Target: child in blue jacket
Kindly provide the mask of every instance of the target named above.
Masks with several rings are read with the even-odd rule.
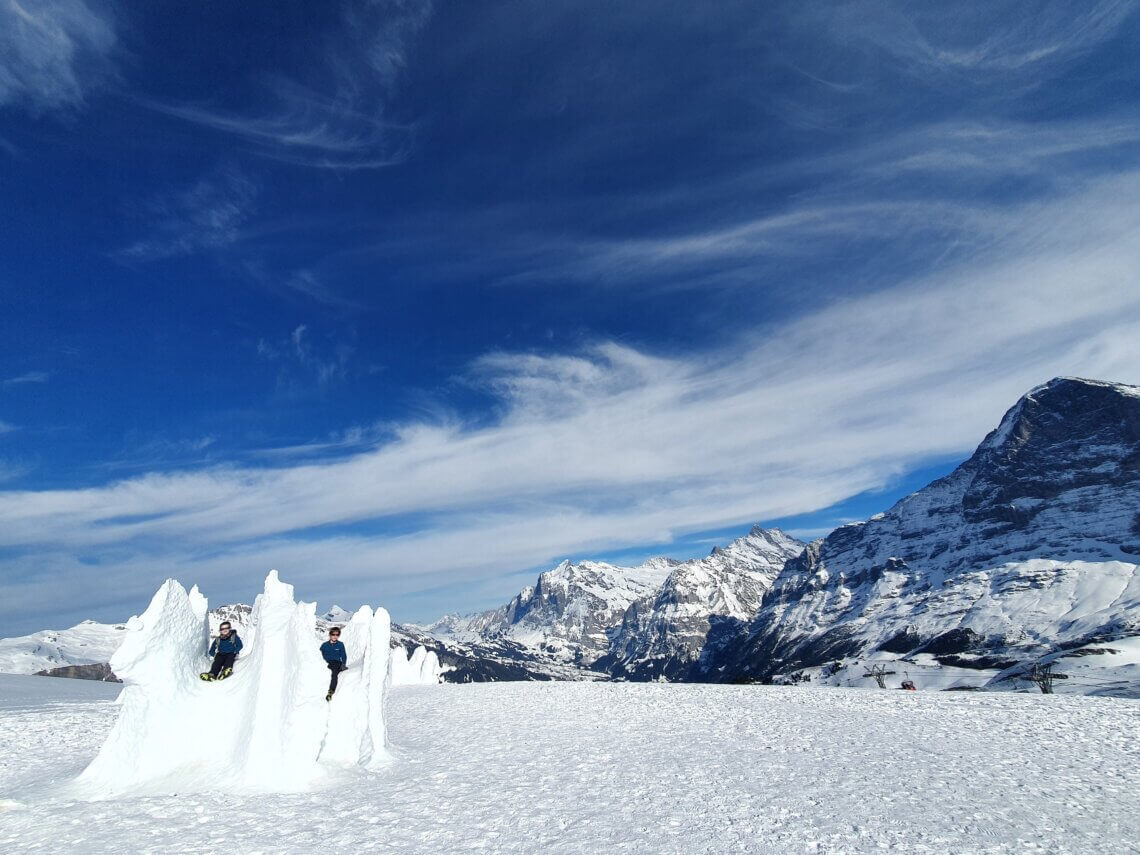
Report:
[[[344,644],[339,640],[341,631],[336,627],[331,627],[329,631],[329,640],[320,645],[320,651],[332,673],[328,692],[326,696],[326,701],[330,701],[337,688],[339,673],[347,668],[347,653]]]
[[[201,679],[209,681],[223,679],[232,675],[234,660],[243,647],[243,643],[237,633],[232,630],[230,622],[226,621],[219,626],[219,636],[214,639],[208,652],[215,657],[209,671],[200,675]]]

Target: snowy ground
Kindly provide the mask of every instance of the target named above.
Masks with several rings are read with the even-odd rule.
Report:
[[[315,851],[585,853],[839,853],[897,851],[911,853],[1140,853],[1140,744],[1140,702],[1119,699],[1009,694],[600,683],[509,683],[393,689],[388,715],[395,762],[381,772],[347,774],[339,788],[305,795],[234,796],[219,779],[217,793],[84,802],[62,800],[53,789],[80,771],[99,747],[114,717],[117,686],[83,681],[2,675],[0,687],[0,852],[306,853]]]

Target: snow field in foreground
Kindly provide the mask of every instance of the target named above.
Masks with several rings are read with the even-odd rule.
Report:
[[[273,853],[318,851],[576,853],[841,853],[895,851],[911,853],[1140,853],[1140,817],[1134,807],[1140,788],[1140,702],[1112,699],[1010,694],[926,693],[773,687],[578,683],[511,683],[399,688],[390,692],[388,714],[394,763],[377,771],[343,770],[337,788],[316,793],[243,796],[228,792],[223,779],[215,792],[93,802],[70,801],[55,795],[59,784],[78,772],[98,749],[114,718],[115,704],[92,701],[86,686],[69,705],[47,696],[37,708],[27,702],[41,685],[78,682],[32,677],[0,677],[0,800],[0,823],[0,852],[120,852]]]

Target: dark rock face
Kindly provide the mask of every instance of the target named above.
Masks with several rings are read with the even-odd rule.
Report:
[[[42,670],[34,673],[35,675],[68,678],[94,680],[119,683],[123,681],[112,673],[110,665],[106,662],[96,664],[74,665]]]
[[[973,651],[980,648],[983,639],[971,629],[959,627],[938,635],[916,649],[914,653],[929,653],[935,656],[945,656]]]
[[[902,654],[915,650],[922,642],[915,626],[911,625],[905,628],[887,641],[880,645],[878,649],[884,652]]]
[[[1038,653],[1055,645],[1140,631],[1140,586],[1134,561],[1140,552],[1140,388],[1061,377],[1030,392],[1015,405],[969,459],[956,470],[865,523],[844,526],[785,564],[757,614],[733,641],[707,657],[700,675],[706,679],[769,678],[776,674],[878,649],[901,653],[922,651],[941,656],[1008,658],[1011,652]]]

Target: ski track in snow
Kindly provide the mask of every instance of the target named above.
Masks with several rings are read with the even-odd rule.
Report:
[[[905,693],[897,691],[602,683],[509,683],[397,688],[390,692],[388,713],[394,763],[376,772],[347,771],[335,789],[303,794],[247,796],[228,795],[220,779],[217,793],[78,802],[52,796],[53,787],[75,776],[96,753],[117,713],[114,685],[3,675],[0,689],[0,852],[306,853],[318,851],[564,853],[845,853],[895,851],[910,853],[1140,853],[1140,745],[1140,702],[1118,699],[986,693]]]

